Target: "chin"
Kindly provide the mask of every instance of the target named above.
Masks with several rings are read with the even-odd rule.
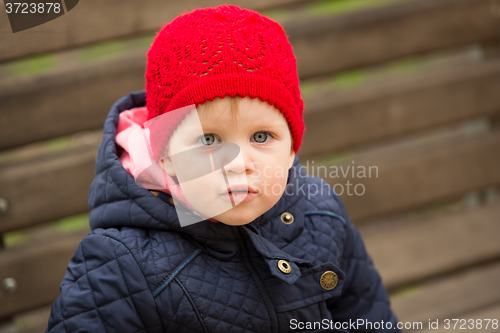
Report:
[[[253,220],[244,219],[240,218],[217,217],[214,219],[216,219],[222,223],[227,224],[225,225],[238,226],[245,225],[253,221]]]
[[[230,210],[219,215],[213,218],[227,225],[236,226],[245,225],[251,222],[262,214],[255,212],[243,212],[234,208]]]

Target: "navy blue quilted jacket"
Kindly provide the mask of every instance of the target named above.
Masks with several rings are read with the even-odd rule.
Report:
[[[374,327],[396,325],[396,319],[391,311],[386,291],[356,229],[351,222],[339,197],[328,191],[309,198],[304,194],[308,184],[324,185],[323,180],[305,175],[304,169],[296,158],[289,177],[289,188],[273,208],[248,225],[233,226],[205,221],[181,228],[174,206],[169,202],[169,195],[162,193],[158,196],[139,186],[121,164],[114,139],[119,113],[130,108],[145,105],[145,92],[136,92],[123,97],[112,107],[104,126],[104,135],[96,159],[96,176],[91,186],[89,196],[91,233],[82,240],[71,261],[60,287],[61,294],[53,304],[47,332],[135,332],[301,332],[310,328],[315,332],[333,331],[344,332],[386,332],[386,329],[370,329],[368,322]],[[281,217],[285,212],[293,215],[293,223],[283,223]]]

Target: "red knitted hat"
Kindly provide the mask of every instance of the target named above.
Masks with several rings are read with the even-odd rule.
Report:
[[[207,100],[213,101],[215,97],[223,98],[227,95],[244,97],[259,98],[280,110],[288,122],[291,131],[294,151],[298,151],[305,128],[303,120],[303,102],[300,96],[299,83],[296,66],[296,60],[284,31],[279,24],[254,11],[240,8],[233,5],[221,5],[214,8],[199,9],[179,16],[160,30],[149,50],[146,77],[148,120],[173,110],[189,105],[203,104]],[[169,138],[186,114],[179,113],[174,119],[170,116],[168,122],[158,122],[150,125],[153,154],[157,160]]]

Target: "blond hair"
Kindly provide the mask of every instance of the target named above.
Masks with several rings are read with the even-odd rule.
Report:
[[[206,111],[213,114],[214,110],[219,110],[223,111],[227,108],[227,103],[223,103],[224,105],[222,109],[220,109],[220,105],[218,105],[222,103],[218,100],[224,100],[217,97],[212,101],[208,100],[203,103],[204,109]],[[234,98],[230,97],[229,99],[229,103],[230,111],[232,116],[233,122],[235,122],[239,112],[239,102],[242,98],[239,96],[235,96]],[[199,103],[196,108],[200,107]]]

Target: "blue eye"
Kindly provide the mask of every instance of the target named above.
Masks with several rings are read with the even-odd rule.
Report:
[[[198,140],[201,144],[208,146],[212,145],[217,142],[218,142],[218,139],[214,136],[216,135],[210,134],[206,134]]]
[[[260,132],[256,132],[253,136],[253,140],[258,143],[264,143],[268,141],[268,140],[272,138],[272,137],[269,133],[262,131],[258,131]]]

